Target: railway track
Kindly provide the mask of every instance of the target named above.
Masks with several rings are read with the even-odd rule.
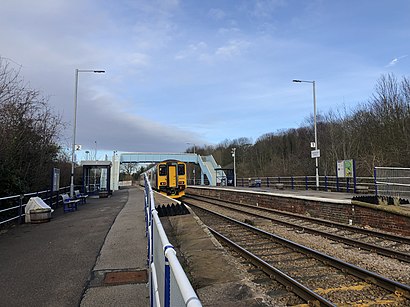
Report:
[[[400,237],[395,235],[357,227],[296,214],[273,209],[212,199],[194,196],[188,196],[192,199],[198,200],[209,204],[253,216],[259,218],[268,219],[273,222],[281,225],[302,231],[318,235],[372,252],[375,252],[381,255],[394,258],[406,262],[410,262],[410,238],[404,237]]]
[[[196,205],[190,204],[201,219],[209,228],[214,235],[268,275],[282,284],[311,305],[318,306],[349,306],[353,305],[360,306],[383,305],[410,306],[410,287],[406,285],[390,280],[371,272],[329,256],[231,218]]]

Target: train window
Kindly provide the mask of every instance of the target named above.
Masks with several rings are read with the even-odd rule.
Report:
[[[167,174],[167,169],[166,165],[160,165],[159,168],[159,175],[162,176],[166,176]]]
[[[183,164],[178,164],[178,175],[185,175],[185,165]]]

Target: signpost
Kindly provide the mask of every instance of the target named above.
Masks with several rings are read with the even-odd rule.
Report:
[[[320,149],[316,149],[318,150],[312,150],[311,153],[311,158],[319,158],[320,156]]]
[[[355,166],[355,162],[352,158],[347,160],[338,160],[337,163],[337,182],[339,182],[339,178],[347,178],[347,192],[349,192],[349,179],[353,177],[354,191],[355,193],[356,191],[356,181]],[[339,186],[338,189],[339,191]]]
[[[52,192],[59,191],[60,185],[60,169],[56,168],[53,168],[52,181]]]
[[[52,171],[52,179],[51,190],[50,203],[50,207],[54,206],[53,205],[53,196],[54,192],[57,192],[57,205],[58,203],[58,199],[59,195],[58,195],[60,187],[60,169],[56,168],[53,168]]]
[[[353,178],[354,176],[354,161],[351,159],[347,160],[338,160],[337,163],[337,176],[340,178]]]

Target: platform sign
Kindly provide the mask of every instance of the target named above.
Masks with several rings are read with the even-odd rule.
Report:
[[[338,160],[337,163],[337,176],[340,178],[353,178],[354,176],[354,164],[352,159],[348,159],[350,160]]]
[[[60,186],[60,169],[56,168],[53,168],[52,175],[52,191],[54,192],[59,190]]]
[[[319,158],[320,156],[320,149],[316,149],[318,150],[312,150],[311,153],[311,158]]]

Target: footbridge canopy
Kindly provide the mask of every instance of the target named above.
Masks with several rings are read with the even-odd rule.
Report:
[[[120,163],[157,163],[161,162],[165,160],[176,160],[188,163],[194,163],[199,165],[201,169],[201,184],[204,185],[204,175],[208,177],[209,184],[215,186],[216,184],[216,178],[225,175],[223,174],[219,174],[220,170],[216,170],[222,167],[216,163],[216,162],[212,155],[206,156],[201,156],[197,154],[189,153],[153,153],[136,152],[132,153],[120,153]]]

